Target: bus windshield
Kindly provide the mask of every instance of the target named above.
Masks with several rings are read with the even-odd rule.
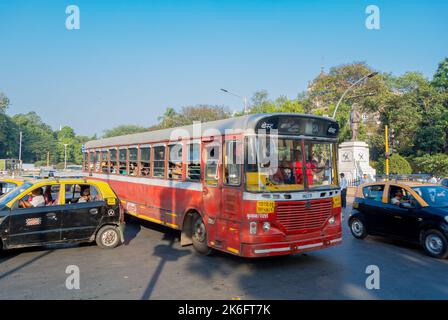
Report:
[[[337,187],[333,165],[334,151],[334,143],[313,140],[313,141],[289,138],[280,138],[276,139],[249,137],[247,141],[246,164],[246,187],[248,191],[256,192],[295,191],[305,190],[305,182],[310,190],[327,189],[330,187]]]

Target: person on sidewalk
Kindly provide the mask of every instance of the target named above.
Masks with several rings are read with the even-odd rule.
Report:
[[[346,204],[347,188],[348,185],[347,180],[344,173],[340,173],[340,185],[339,183],[341,190],[341,204],[342,208],[346,208]]]

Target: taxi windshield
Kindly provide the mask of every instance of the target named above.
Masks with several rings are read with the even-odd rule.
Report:
[[[300,139],[288,138],[279,138],[273,139],[262,137],[248,137],[246,151],[246,187],[248,191],[270,192],[297,191],[304,190],[306,179],[309,189],[313,190],[337,187],[334,175],[335,171],[333,167],[333,143],[314,141],[304,141]]]
[[[436,207],[448,207],[448,189],[443,187],[435,186],[421,186],[412,188],[412,189],[418,193],[429,206]]]
[[[10,192],[0,197],[0,208],[6,206],[6,204],[12,200],[16,197],[21,193],[31,187],[33,185],[30,183],[25,183],[15,188]]]

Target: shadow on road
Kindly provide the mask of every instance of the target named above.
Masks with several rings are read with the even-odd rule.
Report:
[[[183,250],[175,248],[174,245],[176,241],[179,242],[178,233],[172,232],[165,232],[162,241],[167,241],[167,243],[158,245],[154,248],[153,256],[157,257],[160,259],[158,264],[141,298],[143,300],[148,300],[153,292],[159,278],[162,272],[164,267],[167,262],[175,262],[180,258],[186,255],[190,255],[190,252]]]
[[[41,259],[46,256],[53,252],[55,250],[50,250],[45,252],[44,252],[37,256],[24,263],[23,263],[16,267],[1,274],[0,275],[0,280],[18,271],[23,268],[32,264],[38,260]],[[15,256],[19,254],[18,252],[17,254],[13,256]]]

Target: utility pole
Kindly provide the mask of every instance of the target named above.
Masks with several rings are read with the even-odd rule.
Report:
[[[19,136],[19,170],[21,173],[22,165],[22,131],[20,131]]]
[[[389,148],[389,132],[387,124],[385,127],[385,165],[386,180],[389,180],[389,155],[390,157]]]
[[[50,153],[51,152],[47,151],[47,167],[49,167],[50,159]]]
[[[247,98],[246,96],[242,96],[229,91],[229,90],[221,88],[220,90],[223,92],[224,92],[239,98],[243,101],[244,105],[244,108],[243,113],[246,114],[247,114],[249,110],[248,109]]]
[[[66,170],[67,164],[67,148],[68,144],[64,144],[64,170]]]

